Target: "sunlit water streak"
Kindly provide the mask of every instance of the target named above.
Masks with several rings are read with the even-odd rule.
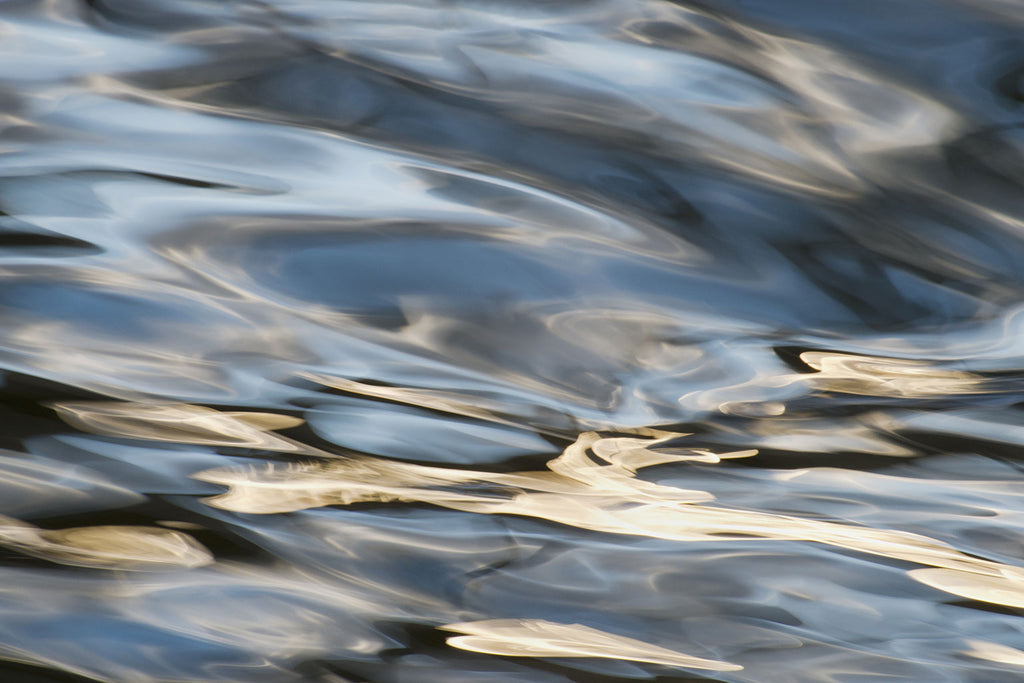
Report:
[[[1008,0],[659,1],[9,0],[0,3],[0,321],[0,680],[141,682],[605,683],[624,680],[832,683],[891,681],[1002,683],[1024,678],[1024,476],[1020,467],[1024,315],[1024,9]]]

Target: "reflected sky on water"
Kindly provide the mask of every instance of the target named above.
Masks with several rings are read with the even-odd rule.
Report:
[[[1024,678],[1024,426],[1024,8],[1011,0],[703,0],[405,0],[9,0],[0,3],[0,582],[0,679],[73,683],[607,683],[626,681],[1011,683]]]

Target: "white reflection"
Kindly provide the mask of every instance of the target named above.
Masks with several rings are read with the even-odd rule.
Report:
[[[443,629],[466,635],[448,638],[448,644],[457,648],[497,655],[528,657],[589,657],[617,659],[713,671],[741,671],[743,666],[689,655],[634,639],[609,633],[579,624],[564,624],[532,619],[506,619],[448,624]]]
[[[53,405],[54,410],[69,424],[84,431],[105,435],[137,439],[230,447],[253,448],[311,455],[322,452],[290,439],[269,433],[271,430],[284,429],[302,424],[302,419],[272,413],[224,412],[187,404],[153,404],[93,401],[89,402],[61,402]]]
[[[807,351],[801,354],[801,359],[819,373],[807,376],[808,380],[823,389],[834,392],[873,396],[918,397],[933,397],[954,394],[985,393],[989,390],[976,374],[943,368],[924,361],[862,356],[830,352]]]
[[[977,570],[967,565],[964,570],[950,569],[919,569],[909,572],[910,576],[920,582],[946,592],[975,600],[1024,609],[1024,569],[1007,566],[997,566],[988,562],[986,566],[979,566]]]
[[[969,656],[997,663],[1011,665],[1024,668],[1024,652],[1015,648],[996,643],[977,640],[967,640],[966,644],[971,647],[963,653]]]
[[[665,462],[749,456],[751,451],[715,455],[702,450],[660,453],[652,448],[664,443],[665,433],[640,429],[639,437],[647,437],[646,448],[638,438],[606,437],[587,432],[548,465],[548,472],[490,473],[428,467],[371,458],[356,458],[260,470],[213,469],[194,475],[199,480],[228,486],[228,492],[207,500],[210,505],[235,512],[266,514],[361,502],[418,501],[467,512],[521,515],[596,531],[682,541],[722,541],[751,539],[805,541],[926,565],[946,571],[931,583],[941,586],[949,576],[999,583],[1024,575],[1024,570],[964,554],[942,541],[905,531],[859,526],[749,510],[696,504],[714,500],[709,492],[680,489],[636,478],[635,469]]]
[[[189,535],[166,528],[133,526],[99,526],[51,530],[44,530],[14,519],[0,517],[0,545],[36,557],[61,564],[94,568],[132,570],[150,570],[180,568],[191,569],[213,563],[213,556]]]

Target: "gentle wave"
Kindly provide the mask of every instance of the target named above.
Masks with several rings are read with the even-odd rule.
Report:
[[[382,682],[687,680],[823,682],[885,680],[1017,682],[1024,666],[1020,389],[1024,371],[1022,7],[1006,0],[863,0],[853,3],[628,0],[483,2],[20,0],[0,4],[0,541],[0,677],[60,675],[78,681]]]

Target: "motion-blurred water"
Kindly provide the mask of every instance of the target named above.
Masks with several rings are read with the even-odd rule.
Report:
[[[1013,0],[363,0],[3,0],[0,10],[0,681],[524,683],[718,680],[732,683],[1015,682],[1024,679],[1024,3]]]

